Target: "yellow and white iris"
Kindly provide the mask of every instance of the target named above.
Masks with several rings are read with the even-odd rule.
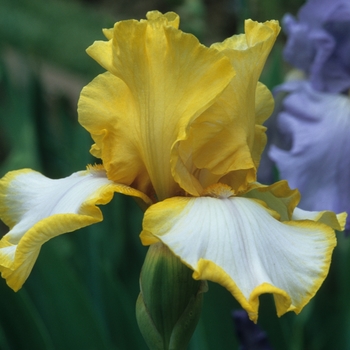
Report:
[[[116,192],[140,198],[147,206],[141,236],[142,243],[148,245],[161,241],[193,271],[193,278],[215,281],[226,287],[248,312],[252,320],[256,321],[260,294],[273,292],[279,316],[291,309],[298,313],[316,292],[327,275],[333,249],[336,244],[334,229],[343,230],[346,214],[336,215],[330,212],[310,213],[298,210],[299,192],[290,189],[284,180],[269,187],[256,183],[256,173],[266,140],[264,122],[273,110],[273,99],[267,88],[257,81],[280,28],[276,21],[261,23],[245,21],[245,34],[233,36],[208,48],[200,44],[196,38],[179,30],[179,17],[174,13],[163,14],[154,11],[147,14],[147,20],[117,22],[113,29],[103,31],[108,41],[97,41],[87,51],[107,72],[96,77],[81,93],[78,109],[80,123],[91,135],[94,141],[91,153],[102,160],[103,165],[91,167],[63,179],[51,180],[36,172],[28,169],[10,172],[0,180],[0,217],[11,229],[0,241],[0,271],[12,289],[19,290],[30,273],[43,243],[56,236],[102,220],[101,210],[95,205],[108,203]]]

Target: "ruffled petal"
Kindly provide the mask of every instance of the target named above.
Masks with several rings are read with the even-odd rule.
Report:
[[[345,228],[347,213],[344,212],[339,214],[336,214],[330,211],[323,211],[319,212],[315,211],[306,211],[296,207],[293,213],[292,220],[310,220],[314,221],[321,222],[334,229],[342,232]]]
[[[323,223],[335,230],[342,231],[345,229],[347,214],[344,212],[339,214],[329,211],[306,211],[297,207],[301,197],[299,192],[297,189],[291,190],[286,180],[283,180],[268,186],[257,183],[250,184],[248,191],[242,195],[246,198],[258,199],[262,201],[271,209],[278,213],[280,221],[287,221],[291,220],[295,221],[300,220],[310,220]]]
[[[183,139],[178,139],[174,149],[179,156],[174,163],[174,177],[187,192],[193,195],[199,195],[204,188],[228,173],[233,172],[232,176],[229,181],[231,186],[237,191],[244,189],[250,181],[255,181],[256,169],[259,163],[261,153],[266,143],[265,128],[260,125],[271,113],[273,109],[273,99],[267,88],[257,82],[266,59],[274,43],[280,28],[277,21],[272,21],[261,23],[246,20],[245,25],[245,34],[234,36],[222,42],[211,46],[226,56],[230,61],[236,73],[230,84],[210,108],[209,108],[190,125]],[[191,176],[182,176],[187,169]]]
[[[135,140],[140,137],[140,126],[137,120],[133,117],[137,116],[132,95],[126,84],[120,79],[108,72],[98,76],[88,85],[82,90],[78,106],[79,121],[90,133],[95,142],[90,151],[95,157],[102,159],[109,179],[119,183],[129,185],[151,196],[153,191],[148,172],[143,161],[139,145]],[[130,135],[128,142],[124,142],[126,135]]]
[[[292,219],[294,211],[300,200],[300,192],[296,189],[292,190],[288,185],[287,181],[283,180],[268,186],[257,183],[253,183],[249,185],[247,192],[242,195],[246,198],[258,199],[266,203],[267,206],[279,214],[279,220],[284,221],[294,220],[294,218]]]
[[[350,36],[343,33],[349,33],[350,27],[350,4],[348,0],[336,0],[332,1],[324,0],[308,0],[300,9],[298,16],[298,20],[288,14],[283,17],[283,26],[287,35],[287,40],[284,52],[285,60],[308,74],[313,88],[320,91],[335,92],[344,92],[350,88],[350,64],[348,59],[350,51]]]
[[[141,189],[148,188],[147,179],[152,184],[159,199],[163,199],[178,193],[180,188],[173,178],[170,165],[171,149],[178,138],[182,139],[187,126],[213,103],[226,87],[234,75],[234,71],[227,57],[216,50],[201,45],[196,38],[177,29],[178,17],[174,14],[161,15],[158,11],[147,14],[148,20],[136,21],[122,21],[115,24],[112,38],[106,43],[96,42],[88,49],[88,53],[107,69],[110,73],[97,78],[83,90],[79,103],[79,121],[92,135],[94,139],[93,154],[102,158],[109,178],[117,182],[122,178],[129,184],[135,181],[142,184]],[[109,30],[106,35],[111,38]]]
[[[259,295],[273,292],[278,316],[292,310],[299,313],[317,291],[328,273],[332,251],[336,244],[334,231],[324,224],[311,221],[293,221],[282,223],[273,217],[274,213],[270,211],[259,202],[252,199],[237,197],[226,197],[230,194],[226,189],[222,190],[221,185],[217,185],[218,198],[205,197],[195,198],[175,197],[153,205],[145,213],[141,241],[146,245],[161,241],[169,247],[183,262],[194,270],[193,277],[197,279],[211,280],[220,284],[228,289],[248,313],[251,320],[256,322],[258,317]]]
[[[301,194],[300,208],[310,211],[319,211],[328,210],[338,213],[345,211],[350,213],[350,203],[349,199],[350,187],[350,159],[348,155],[350,148],[350,140],[348,133],[350,126],[350,100],[348,96],[318,92],[312,89],[306,81],[297,81],[287,83],[278,89],[290,93],[283,101],[283,108],[278,117],[278,131],[284,140],[289,140],[284,144],[271,146],[269,155],[276,164],[281,178],[287,179],[291,187],[298,188]],[[346,229],[350,228],[349,220]]]
[[[171,26],[178,30],[180,20],[179,16],[174,12],[170,12],[163,14],[158,11],[149,11],[146,16],[148,20],[128,20],[117,22],[115,23],[114,28],[107,29],[103,29],[103,33],[108,40],[109,41],[95,41],[87,50],[88,54],[104,68],[108,71],[118,76],[121,72],[115,67],[113,50],[115,50],[114,46],[119,46],[117,41],[113,42],[113,38],[117,35],[122,35],[124,41],[132,32],[134,26],[138,26],[140,23],[144,29],[149,25],[148,21],[161,25]],[[125,32],[122,34],[120,28],[115,28],[122,26]],[[134,38],[132,35],[129,39]],[[115,39],[119,41],[119,38]],[[141,38],[136,40],[139,40],[144,38]]]
[[[148,197],[140,192],[122,184],[116,184],[107,179],[105,170],[100,165],[73,174],[66,178],[55,180],[50,179],[35,171],[28,169],[10,172],[0,180],[0,218],[9,226],[10,230],[0,241],[0,271],[10,287],[16,291],[21,287],[29,275],[39,253],[41,246],[50,239],[63,233],[70,232],[103,220],[102,213],[96,205],[105,204],[111,201],[115,192],[137,197],[145,201],[148,205],[151,203]]]

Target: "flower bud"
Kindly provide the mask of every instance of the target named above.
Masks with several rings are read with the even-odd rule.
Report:
[[[136,304],[136,311],[137,321],[141,332],[149,348],[153,350],[177,350],[186,349],[192,335],[195,329],[199,319],[201,310],[203,294],[207,289],[207,285],[206,281],[197,281],[192,278],[192,271],[186,266],[162,243],[158,243],[150,246],[141,272],[140,281],[140,287],[141,291]]]

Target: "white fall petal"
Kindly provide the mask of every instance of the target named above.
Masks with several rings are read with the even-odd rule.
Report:
[[[160,240],[165,244],[186,264],[194,270],[193,277],[197,279],[206,279],[219,283],[228,289],[247,311],[253,322],[257,320],[259,301],[259,295],[273,292],[279,316],[292,309],[298,313],[317,291],[328,273],[332,250],[336,244],[334,231],[326,225],[308,220],[298,221],[280,222],[273,217],[274,213],[266,208],[259,202],[253,199],[236,197],[222,198],[201,197],[197,198],[178,198],[172,198],[152,206],[146,211],[141,236],[142,242],[147,245]]]
[[[114,191],[141,198],[148,203],[149,198],[140,192],[122,184],[117,184],[107,179],[105,170],[99,166],[89,168],[85,171],[76,172],[66,178],[55,180],[50,179],[35,171],[28,169],[8,173],[0,182],[0,218],[9,226],[10,230],[0,241],[0,271],[10,287],[15,290],[20,289],[28,276],[35,262],[41,247],[48,240],[63,233],[70,232],[103,220],[102,213],[96,205],[108,203],[113,197]]]

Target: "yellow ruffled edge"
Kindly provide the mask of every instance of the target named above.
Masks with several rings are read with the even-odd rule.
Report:
[[[336,245],[336,240],[335,235],[332,229],[324,224],[316,223],[311,223],[315,225],[322,226],[328,238],[329,245],[326,254],[322,268],[322,272],[314,282],[313,286],[298,305],[293,305],[292,300],[288,293],[284,290],[272,285],[268,283],[263,283],[255,288],[251,293],[249,299],[246,298],[236,284],[226,272],[222,268],[211,261],[203,259],[199,259],[197,266],[192,275],[195,280],[208,280],[219,284],[226,288],[247,312],[251,321],[257,323],[258,318],[259,300],[260,295],[265,294],[273,294],[278,318],[290,311],[294,311],[297,315],[313,297],[319,289],[328,274],[330,266],[332,253]],[[140,236],[143,245],[148,245],[160,242],[164,243],[162,240],[146,231],[143,231]],[[310,227],[310,221],[300,221],[296,222],[283,222],[288,225],[295,226]],[[184,264],[193,270],[193,267],[188,264],[175,254]]]
[[[171,11],[164,14],[156,10],[152,11],[148,11],[146,14],[146,19],[141,19],[140,22],[154,21],[158,21],[163,19],[167,24],[175,28],[176,29],[178,29],[180,21],[180,17],[175,12],[171,12]],[[114,33],[114,28],[110,28],[106,29],[102,29],[103,33],[108,40],[109,40],[113,39]],[[120,22],[116,22],[115,24],[119,23]]]
[[[342,231],[345,229],[346,221],[348,214],[344,212],[339,214],[335,214],[334,212],[328,211],[321,211],[312,219],[317,222],[323,223],[338,231]]]
[[[274,295],[278,317],[282,316],[286,312],[294,309],[291,305],[291,299],[285,291],[267,283],[263,283],[254,289],[251,294],[249,300],[246,299],[236,284],[224,270],[213,262],[205,259],[199,259],[197,266],[197,270],[193,272],[193,278],[197,280],[209,280],[218,283],[227,289],[240,304],[241,304],[242,308],[246,310],[250,319],[255,323],[258,321],[259,297],[262,294],[270,293]],[[217,276],[214,278],[211,276]]]
[[[146,194],[138,190],[127,185],[115,183],[107,186],[113,186],[114,190],[113,189],[114,192],[122,194],[133,197],[136,199],[138,198],[142,200],[145,204],[146,206],[150,206],[153,202]],[[104,166],[101,164],[96,164],[94,165],[88,165],[86,171],[92,171],[105,170]],[[105,204],[109,203],[113,196],[112,192],[110,200],[108,196],[107,198],[104,197],[102,198],[94,204],[96,205]]]

